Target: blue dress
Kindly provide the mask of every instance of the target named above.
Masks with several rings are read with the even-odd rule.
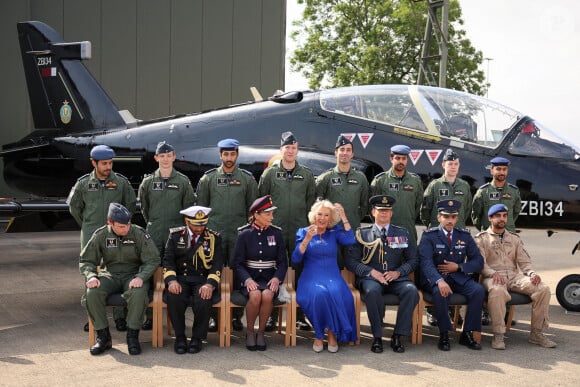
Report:
[[[339,342],[357,341],[355,308],[352,294],[348,286],[342,277],[337,262],[338,244],[345,246],[355,244],[354,230],[345,231],[338,225],[322,234],[314,236],[310,241],[304,255],[300,252],[299,247],[305,236],[308,228],[300,228],[296,234],[296,247],[292,255],[292,263],[304,263],[304,267],[297,285],[297,301],[300,306],[314,327],[316,339],[324,338],[324,329],[327,328],[335,334]]]

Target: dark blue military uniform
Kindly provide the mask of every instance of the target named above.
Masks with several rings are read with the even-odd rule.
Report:
[[[412,331],[412,317],[413,311],[419,300],[417,289],[409,277],[418,265],[418,260],[415,245],[404,228],[392,225],[388,226],[385,239],[381,241],[381,231],[376,224],[371,226],[360,228],[356,233],[357,243],[350,248],[347,256],[346,268],[356,274],[357,280],[356,286],[361,289],[361,296],[366,303],[368,316],[374,338],[382,338],[382,323],[385,306],[383,301],[382,294],[396,294],[400,300],[400,304],[395,325],[394,334],[399,335],[410,336]],[[383,286],[369,275],[373,268],[382,273],[386,271],[397,271],[401,274],[398,279]],[[369,242],[379,241],[374,250]]]
[[[172,280],[177,280],[182,288],[181,294],[173,294],[166,291],[168,312],[175,329],[176,337],[185,337],[185,311],[191,302],[194,315],[194,319],[192,331],[192,338],[205,339],[207,335],[211,306],[219,300],[219,286],[224,260],[221,237],[219,233],[206,228],[192,246],[192,235],[186,226],[171,229],[166,245],[163,263],[164,269],[164,279],[167,286]],[[202,299],[198,290],[205,284],[211,284],[214,288],[212,299]]]
[[[247,296],[248,294],[245,284],[248,279],[254,280],[258,285],[260,290],[267,289],[267,284],[273,277],[277,277],[281,284],[284,280],[288,266],[284,241],[280,227],[272,226],[262,229],[254,223],[239,228],[239,232],[234,254],[233,269],[240,284],[240,291]]]
[[[418,253],[420,261],[421,276],[420,280],[421,286],[424,290],[432,293],[440,332],[445,332],[453,330],[448,315],[448,299],[441,296],[437,283],[440,279],[447,282],[453,292],[463,294],[468,300],[468,306],[463,331],[481,331],[481,319],[482,307],[485,294],[483,287],[471,278],[468,274],[479,272],[483,267],[483,258],[473,238],[467,230],[456,228],[452,229],[451,246],[448,242],[445,230],[440,226],[424,231],[418,247]],[[459,264],[460,271],[444,275],[438,271],[437,265],[443,264],[445,260]]]

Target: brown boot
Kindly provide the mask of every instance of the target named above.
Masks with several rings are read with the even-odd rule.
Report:
[[[500,350],[505,350],[506,346],[505,348],[504,335],[502,334],[494,334],[492,339],[491,346],[493,349]]]
[[[539,330],[532,330],[529,337],[528,342],[534,344],[539,345],[545,348],[554,348],[558,345],[557,344],[549,339]]]

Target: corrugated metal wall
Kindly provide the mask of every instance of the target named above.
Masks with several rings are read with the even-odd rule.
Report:
[[[284,73],[286,0],[4,0],[0,0],[0,73],[3,79],[0,94],[0,144],[16,141],[28,134],[33,126],[17,37],[16,22],[27,20],[38,20],[46,23],[59,31],[66,41],[92,41],[92,59],[84,63],[120,108],[130,110],[135,117],[145,119],[181,113],[193,112],[250,100],[249,86],[256,86],[265,97],[284,87]],[[2,180],[0,184],[0,196],[13,196],[17,194],[7,188]]]

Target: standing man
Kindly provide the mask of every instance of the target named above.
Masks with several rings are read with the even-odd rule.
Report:
[[[148,301],[149,280],[160,264],[159,253],[149,235],[143,228],[130,224],[131,214],[123,205],[116,203],[111,203],[109,207],[107,225],[96,230],[81,253],[79,264],[80,273],[85,277],[86,291],[86,306],[91,320],[97,332],[96,343],[90,349],[91,355],[98,355],[111,348],[112,344],[106,314],[106,300],[109,294],[123,291],[123,297],[127,303],[127,340],[128,350],[131,355],[136,355],[140,353],[139,333]],[[96,269],[101,266],[100,272]]]
[[[193,206],[179,212],[185,216],[185,226],[171,228],[163,261],[164,271],[164,278],[167,289],[167,310],[176,334],[174,350],[177,354],[196,353],[202,351],[202,340],[206,339],[209,326],[209,321],[211,306],[216,302],[212,298],[220,296],[218,288],[223,266],[223,254],[221,236],[216,232],[206,228],[210,208],[199,206]],[[188,346],[185,331],[185,313],[191,302],[194,317],[191,340]]]
[[[475,236],[475,240],[485,259],[485,264],[481,273],[483,285],[489,294],[487,303],[492,322],[493,338],[491,344],[492,349],[505,350],[504,340],[505,326],[504,318],[506,311],[506,304],[511,298],[507,291],[511,291],[528,295],[532,299],[531,322],[531,331],[528,341],[546,348],[554,348],[557,344],[545,336],[543,332],[549,325],[549,319],[550,289],[533,270],[530,257],[525,249],[518,235],[506,230],[509,208],[503,204],[495,204],[488,211],[489,228]]]
[[[497,157],[491,160],[491,169],[492,181],[481,186],[475,194],[473,201],[473,205],[471,217],[475,227],[479,230],[486,230],[490,225],[487,215],[487,213],[493,204],[504,204],[508,209],[508,219],[506,225],[506,229],[512,232],[516,232],[515,223],[521,210],[521,202],[519,189],[515,186],[507,182],[507,178],[510,161],[502,157]]]
[[[313,174],[310,170],[297,162],[298,148],[298,142],[291,131],[282,133],[280,150],[281,160],[266,169],[261,176],[258,186],[259,196],[271,195],[272,201],[276,203],[277,209],[274,214],[275,225],[281,228],[283,237],[289,258],[294,250],[297,230],[308,225],[308,213],[315,200],[315,182]],[[311,326],[307,322],[301,309],[299,307],[296,324],[300,330],[310,330]],[[266,331],[274,331],[277,318],[278,311],[275,307],[266,325]],[[302,271],[302,267],[296,267],[296,284]]]
[[[445,200],[437,203],[439,225],[424,232],[418,247],[421,272],[420,282],[423,290],[432,294],[440,334],[438,348],[443,351],[450,351],[450,345],[448,334],[452,327],[448,314],[448,297],[453,293],[463,294],[468,299],[468,304],[462,332],[459,343],[475,350],[480,350],[482,346],[473,339],[473,331],[481,331],[481,315],[485,292],[483,286],[472,279],[468,274],[479,272],[483,267],[483,258],[474,240],[467,230],[455,228],[461,204],[458,200]]]
[[[394,352],[403,353],[405,349],[400,336],[411,336],[412,330],[413,311],[419,300],[418,292],[414,282],[408,277],[414,271],[418,264],[415,245],[411,243],[407,230],[390,224],[393,213],[394,197],[379,195],[370,198],[371,211],[375,221],[374,225],[360,228],[356,231],[356,244],[350,247],[346,262],[347,269],[356,274],[356,285],[361,291],[361,297],[365,303],[374,339],[370,350],[375,353],[383,353],[382,332],[382,323],[385,310],[382,294],[394,294],[398,296],[400,301],[396,322],[390,345]]]
[[[128,180],[123,175],[113,172],[113,160],[115,153],[111,148],[105,145],[96,145],[90,152],[91,163],[94,169],[91,173],[81,176],[72,188],[67,199],[67,203],[71,214],[81,228],[80,238],[81,242],[81,250],[85,247],[95,230],[107,223],[107,214],[110,203],[115,202],[124,205],[132,215],[136,208],[136,195]],[[116,325],[117,331],[127,331],[124,308],[113,308],[113,314]],[[88,322],[83,330],[88,331]]]
[[[378,174],[371,183],[370,188],[370,195],[389,195],[396,199],[396,203],[393,209],[393,217],[390,223],[404,228],[408,231],[412,239],[412,243],[417,244],[417,234],[415,224],[420,212],[420,209],[423,198],[423,188],[420,177],[415,174],[407,171],[408,156],[411,150],[408,146],[402,145],[396,145],[391,148],[390,159],[392,166],[388,171]]]
[[[176,157],[173,146],[164,141],[158,143],[154,157],[159,167],[154,173],[145,177],[138,189],[142,215],[147,225],[146,229],[151,236],[162,258],[164,255],[164,251],[170,228],[176,227],[183,223],[179,210],[192,206],[195,202],[195,194],[189,178],[173,168]],[[142,326],[142,330],[150,330],[152,326],[152,308],[147,308],[146,319]]]
[[[445,173],[439,178],[431,181],[425,191],[423,197],[420,214],[422,223],[429,228],[436,227],[439,223],[437,220],[437,212],[436,203],[442,200],[449,200],[453,199],[461,202],[461,206],[458,216],[456,227],[461,228],[466,228],[466,222],[469,218],[471,214],[472,200],[472,196],[469,183],[462,179],[457,177],[459,172],[460,162],[458,154],[449,148],[444,154],[442,164]]]
[[[200,180],[197,189],[197,205],[212,208],[213,214],[209,220],[208,227],[218,232],[222,237],[222,244],[224,259],[231,266],[233,262],[234,251],[238,233],[237,228],[246,224],[249,216],[248,210],[253,202],[257,197],[257,184],[253,176],[250,172],[237,167],[236,163],[239,153],[239,141],[234,139],[225,139],[218,142],[221,163],[220,167],[208,170]],[[240,331],[244,328],[240,319],[243,314],[243,309],[235,308],[233,314],[232,328],[236,331]],[[217,316],[213,315],[210,321],[209,331],[214,333],[217,329]]]

